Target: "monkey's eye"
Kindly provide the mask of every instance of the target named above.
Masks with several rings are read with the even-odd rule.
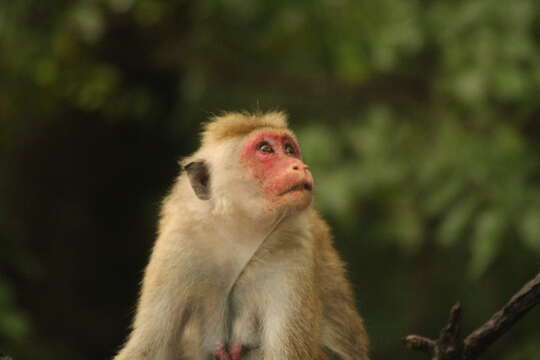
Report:
[[[257,148],[259,151],[267,153],[274,153],[274,149],[273,148],[268,142],[264,141],[260,143]]]
[[[284,145],[284,150],[286,154],[290,154],[291,155],[296,153],[294,146],[291,143],[287,142]]]

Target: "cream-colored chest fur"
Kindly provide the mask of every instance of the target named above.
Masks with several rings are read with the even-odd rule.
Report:
[[[303,228],[294,223],[285,222],[268,235],[242,233],[232,234],[224,232],[216,235],[214,239],[208,243],[207,256],[213,258],[205,274],[205,298],[195,298],[194,310],[198,316],[192,316],[183,334],[181,348],[188,353],[187,359],[206,359],[215,349],[218,344],[228,344],[239,343],[249,348],[249,358],[256,358],[263,334],[272,332],[272,324],[279,328],[279,319],[287,316],[293,284],[290,277],[292,273],[298,279],[297,269],[313,269],[312,242],[307,232],[296,230]],[[267,321],[268,317],[277,321]]]

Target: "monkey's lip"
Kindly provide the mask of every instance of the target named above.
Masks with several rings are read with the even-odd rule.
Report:
[[[311,183],[307,182],[303,182],[296,184],[288,189],[282,193],[280,194],[283,195],[290,192],[299,191],[305,191],[303,190],[312,191],[312,190],[313,185]]]

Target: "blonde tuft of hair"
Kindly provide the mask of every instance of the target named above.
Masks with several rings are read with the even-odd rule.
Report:
[[[262,113],[232,112],[226,113],[225,114],[213,117],[203,126],[202,137],[202,145],[204,146],[213,144],[232,137],[244,136],[260,128],[271,128],[284,130],[288,129],[287,118],[285,113],[278,111]]]

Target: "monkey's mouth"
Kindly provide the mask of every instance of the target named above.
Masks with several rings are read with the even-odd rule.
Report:
[[[312,184],[311,184],[307,182],[301,182],[303,183],[299,183],[289,188],[280,195],[283,195],[290,192],[301,191],[307,190],[308,191],[312,191]]]

